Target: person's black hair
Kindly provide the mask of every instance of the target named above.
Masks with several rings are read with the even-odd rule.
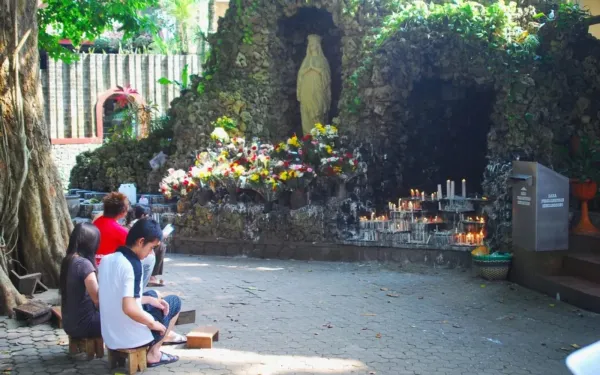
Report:
[[[134,215],[135,219],[140,219],[145,216],[150,216],[151,214],[151,210],[149,206],[141,204],[137,204],[134,208]]]
[[[59,284],[59,290],[61,294],[61,299],[63,307],[66,304],[68,275],[69,270],[73,257],[77,255],[87,259],[96,267],[95,257],[100,241],[100,233],[97,227],[89,223],[79,223],[74,228],[71,234],[65,257],[61,264],[61,268]]]
[[[161,228],[159,224],[156,220],[149,218],[145,218],[137,221],[129,231],[126,240],[126,246],[132,247],[139,239],[144,239],[144,243],[153,242],[157,240],[162,241],[163,236]]]

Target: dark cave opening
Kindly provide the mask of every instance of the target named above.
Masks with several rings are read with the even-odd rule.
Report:
[[[331,89],[332,99],[327,123],[330,123],[332,119],[338,115],[338,104],[342,86],[341,69],[342,54],[341,47],[341,31],[334,25],[332,14],[323,9],[308,7],[299,9],[295,15],[280,20],[278,27],[278,36],[281,42],[279,56],[282,61],[275,61],[276,67],[279,71],[281,82],[284,87],[282,111],[281,115],[287,126],[294,132],[302,134],[300,107],[296,97],[296,83],[298,71],[306,54],[307,42],[307,36],[311,34],[321,35],[322,41],[322,48],[330,66],[331,74]]]
[[[491,116],[495,100],[495,93],[492,87],[478,85],[458,86],[449,81],[438,79],[423,79],[415,84],[408,100],[409,117],[405,127],[407,139],[407,146],[404,159],[402,195],[407,195],[411,188],[429,193],[436,192],[438,184],[442,184],[443,193],[446,194],[446,183],[448,179],[456,181],[456,196],[461,194],[461,179],[466,179],[467,195],[482,194],[483,173],[487,163],[487,137],[491,124]]]

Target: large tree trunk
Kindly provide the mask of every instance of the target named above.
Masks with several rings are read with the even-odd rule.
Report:
[[[19,262],[28,273],[41,272],[43,281],[50,286],[57,285],[59,277],[59,265],[64,253],[72,226],[57,169],[52,160],[50,142],[46,126],[44,122],[39,71],[39,56],[37,46],[37,0],[0,0],[0,100],[0,232],[0,245],[6,244],[0,264],[0,310],[10,312],[15,305],[24,301],[8,281],[7,273]],[[15,65],[12,57],[17,49],[17,44],[24,40]],[[15,14],[18,27],[15,31]]]

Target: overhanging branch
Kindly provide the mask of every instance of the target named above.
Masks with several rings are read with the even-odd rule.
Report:
[[[596,15],[596,16],[589,17],[586,21],[587,25],[589,26],[593,25],[600,24],[600,15]]]

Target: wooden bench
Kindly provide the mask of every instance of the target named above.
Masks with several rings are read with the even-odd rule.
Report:
[[[104,354],[104,343],[102,337],[94,338],[73,338],[69,337],[69,354],[75,355],[83,352],[87,354],[87,359],[91,360],[95,358],[103,358]]]
[[[219,335],[219,331],[216,327],[210,326],[202,326],[190,331],[187,335],[187,348],[197,348],[208,349],[212,348],[213,340],[214,342],[218,341]]]
[[[127,360],[128,368],[128,374],[131,375],[146,370],[147,366],[147,354],[148,346],[132,349],[116,349],[118,350],[108,349],[108,355],[110,370],[119,367],[125,367],[125,363]]]

